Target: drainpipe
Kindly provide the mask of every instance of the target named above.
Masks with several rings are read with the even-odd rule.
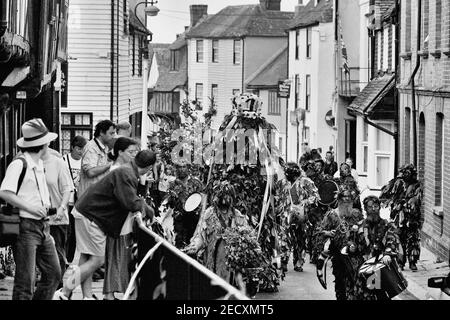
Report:
[[[413,140],[414,160],[414,164],[417,168],[418,159],[417,142],[417,111],[416,100],[415,81],[415,77],[419,69],[421,62],[419,52],[421,48],[421,37],[422,29],[421,31],[422,10],[421,12],[422,4],[422,0],[418,0],[418,5],[417,28],[417,37],[416,60],[416,65],[410,79],[412,95],[413,119],[413,133],[414,135]]]
[[[115,57],[114,51],[115,43],[114,44],[115,39],[114,30],[115,30],[114,26],[115,4],[115,0],[111,0],[111,51],[110,60],[111,58],[110,66],[111,64],[110,75],[110,120],[113,121],[114,113],[114,73],[115,65],[114,61]]]
[[[400,117],[399,96],[397,87],[398,81],[399,50],[399,46],[400,42],[399,38],[400,28],[400,8],[399,1],[401,0],[396,0],[395,9],[396,10],[395,17],[395,54],[395,76],[394,99],[394,106],[396,109],[396,132],[397,134],[395,138],[395,144],[394,167],[394,176],[396,177],[398,174],[400,145],[398,137],[399,128],[400,124]]]

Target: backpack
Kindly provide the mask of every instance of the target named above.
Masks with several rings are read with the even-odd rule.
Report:
[[[15,208],[8,204],[4,206],[0,206],[0,247],[6,247],[14,244],[19,234],[20,226],[20,222],[19,209]],[[22,185],[26,173],[27,167],[27,162],[23,157],[19,157],[14,160],[21,160],[23,164],[23,168],[19,177],[16,194],[18,193]]]

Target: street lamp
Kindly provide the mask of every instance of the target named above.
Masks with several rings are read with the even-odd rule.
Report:
[[[146,6],[146,7],[144,10],[146,16],[157,16],[160,10],[159,8],[154,5],[158,3],[158,1],[143,1],[139,3],[138,3],[135,8],[135,15],[139,20],[142,24],[144,24],[140,20],[137,14],[137,10],[140,5],[145,4],[145,5],[150,4],[150,6]]]
[[[141,145],[142,149],[148,149],[147,140],[147,129],[148,107],[148,75],[149,63],[147,59],[143,59],[143,88],[142,105],[141,140]],[[146,24],[143,23],[137,13],[137,10],[140,5],[145,4],[146,6],[144,10],[146,17],[153,17],[158,15],[160,9],[155,6],[159,1],[143,1],[138,3],[135,7],[134,13],[136,18],[146,30]],[[152,34],[150,34],[150,39],[147,41],[152,41]],[[146,5],[150,4],[150,6]],[[148,48],[144,48],[147,50]]]

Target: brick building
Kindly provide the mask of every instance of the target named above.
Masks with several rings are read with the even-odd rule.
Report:
[[[423,208],[425,220],[422,232],[422,242],[426,247],[445,260],[449,260],[450,238],[450,198],[445,196],[450,194],[450,162],[443,160],[450,157],[450,0],[402,0],[401,5],[401,32],[399,97],[400,101],[399,129],[400,139],[400,165],[407,163],[413,163],[417,165],[420,179],[424,184],[424,193]]]

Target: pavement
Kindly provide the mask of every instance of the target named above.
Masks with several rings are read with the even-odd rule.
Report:
[[[292,265],[289,266],[289,270],[284,281],[282,281],[278,292],[274,293],[258,293],[255,300],[334,300],[334,279],[329,265],[327,273],[328,290],[324,290],[319,284],[315,274],[315,267],[307,262],[304,266],[304,272],[295,272]],[[428,278],[433,277],[445,276],[449,274],[450,270],[448,262],[439,262],[435,255],[425,248],[422,248],[420,261],[417,263],[418,271],[410,271],[407,264],[403,273],[408,283],[408,287],[403,293],[393,299],[396,300],[438,300],[450,298],[446,296],[439,289],[427,288]],[[0,300],[11,300],[12,295],[13,281],[13,277],[7,277],[4,279],[0,280]],[[103,287],[103,280],[93,282],[93,291],[100,301],[103,299],[102,289]],[[82,300],[82,294],[79,286],[74,290],[73,300]],[[121,300],[122,295],[115,296]]]

